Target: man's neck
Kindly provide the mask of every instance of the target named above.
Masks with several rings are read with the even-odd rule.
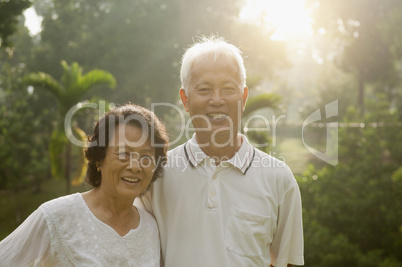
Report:
[[[196,138],[197,142],[204,153],[208,156],[214,159],[218,166],[222,161],[226,161],[232,158],[237,152],[240,148],[242,144],[242,135],[236,133],[236,135],[232,137],[226,136],[219,136],[212,138],[204,133],[202,134],[196,134]]]

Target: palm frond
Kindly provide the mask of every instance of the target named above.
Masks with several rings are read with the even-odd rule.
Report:
[[[271,93],[266,93],[258,95],[249,98],[247,101],[244,112],[243,111],[243,116],[247,116],[258,109],[265,108],[277,109],[281,98],[279,95]]]
[[[63,161],[64,163],[64,158],[62,158],[65,145],[68,141],[63,131],[57,129],[52,132],[50,143],[49,146],[49,154],[51,165],[51,172],[53,177],[58,179],[62,179],[64,176],[63,169],[64,171]]]
[[[83,76],[79,76],[79,79],[75,82],[73,87],[70,87],[66,95],[66,101],[70,107],[71,106],[74,105],[80,101],[86,93],[92,89],[97,85],[102,84],[107,84],[110,88],[114,89],[116,85],[116,81],[113,75],[108,72],[96,69],[91,71]]]
[[[59,101],[64,98],[64,93],[63,86],[56,81],[53,77],[48,74],[41,72],[37,72],[39,73],[32,73],[25,76],[23,80],[25,84],[34,86],[35,87],[41,88],[48,91],[54,95]]]
[[[83,76],[80,80],[78,85],[80,89],[86,93],[88,91],[93,87],[96,85],[101,84],[107,84],[109,88],[114,89],[116,86],[116,81],[113,75],[110,73],[102,70],[94,69]]]
[[[97,85],[101,84],[105,84],[113,89],[116,85],[116,80],[112,74],[98,69],[93,70],[83,76],[81,67],[75,62],[69,65],[63,60],[61,64],[63,68],[63,75],[60,84],[49,75],[44,73],[34,73],[27,76],[25,80],[27,84],[42,87],[48,90],[57,97],[59,104],[59,112],[64,118],[70,108],[78,103],[88,91]],[[71,169],[70,163],[71,161],[71,146],[64,132],[63,126],[60,122],[57,129],[52,134],[49,149],[52,175],[57,178],[65,178],[69,185]],[[87,163],[81,149],[79,159],[77,159],[78,165],[78,176],[72,180],[72,185],[82,183],[86,170]],[[74,128],[74,132],[84,140],[86,139],[85,133],[78,128]]]
[[[61,64],[63,68],[63,73],[62,80],[61,78],[62,83],[65,87],[66,92],[74,91],[74,90],[77,86],[78,83],[81,79],[83,70],[82,69],[77,62],[73,62],[70,66],[66,61],[62,60]]]
[[[78,172],[76,176],[72,179],[71,183],[73,186],[77,186],[83,183],[86,174],[88,161],[86,159],[84,155],[84,151],[80,148],[79,149],[81,150],[79,154],[80,155],[78,159]],[[74,127],[73,129],[74,131],[82,142],[85,142],[87,137],[85,132],[81,129],[78,127]]]

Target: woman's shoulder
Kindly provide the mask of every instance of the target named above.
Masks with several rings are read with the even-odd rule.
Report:
[[[47,215],[50,213],[57,213],[67,211],[69,210],[70,212],[77,209],[80,205],[83,200],[81,194],[79,193],[74,193],[76,194],[72,194],[64,196],[59,197],[55,199],[53,199],[42,204],[39,208]]]

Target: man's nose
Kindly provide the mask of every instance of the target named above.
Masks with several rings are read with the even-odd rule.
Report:
[[[225,101],[222,94],[221,94],[220,90],[213,90],[213,92],[209,101],[209,103],[210,105],[219,106],[224,104],[225,102]]]

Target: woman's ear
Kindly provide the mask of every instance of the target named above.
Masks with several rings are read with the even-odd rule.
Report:
[[[95,164],[98,172],[100,172],[101,163],[100,162],[96,162]]]

